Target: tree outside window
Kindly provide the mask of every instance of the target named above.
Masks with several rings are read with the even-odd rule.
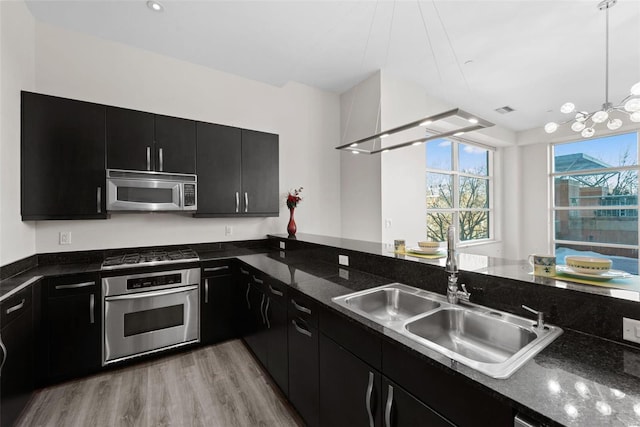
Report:
[[[427,185],[426,204],[427,208],[426,229],[427,238],[441,241],[446,240],[447,230],[451,224],[457,224],[460,242],[487,239],[491,237],[490,224],[491,211],[490,206],[490,189],[491,185],[490,162],[491,151],[469,144],[443,139],[428,142],[426,146],[427,167],[426,176]]]

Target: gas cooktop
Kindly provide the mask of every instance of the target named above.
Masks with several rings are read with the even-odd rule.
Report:
[[[152,266],[195,261],[199,261],[199,257],[196,252],[191,249],[187,249],[162,250],[158,250],[139,252],[130,252],[108,256],[103,262],[101,268],[103,270],[107,270],[123,268]]]

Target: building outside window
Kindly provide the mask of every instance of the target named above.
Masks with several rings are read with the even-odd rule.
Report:
[[[473,242],[487,240],[493,237],[492,227],[493,207],[491,198],[493,193],[492,167],[493,163],[493,151],[467,142],[460,142],[448,139],[430,140],[426,145],[426,204],[427,208],[426,227],[427,238],[440,241],[446,240],[447,228],[452,224],[457,225],[459,242]]]
[[[553,242],[556,252],[557,262],[563,264],[565,255],[584,255],[603,256],[613,259],[612,268],[638,275],[638,132],[552,145],[553,166],[551,175],[553,194]]]

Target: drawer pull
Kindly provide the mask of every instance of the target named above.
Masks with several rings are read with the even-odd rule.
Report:
[[[313,334],[309,331],[299,326],[295,319],[293,319],[292,322],[293,325],[297,332],[298,332],[309,337],[313,336],[311,335]]]
[[[262,284],[264,283],[264,281],[254,276],[253,275],[253,279],[255,283]]]
[[[64,285],[56,285],[55,288],[56,290],[71,289],[75,289],[89,287],[95,285],[95,282],[85,282],[81,283]]]
[[[2,369],[6,361],[6,359],[8,356],[7,350],[6,347],[3,342],[2,339],[1,334],[0,337],[0,347],[2,350],[3,354],[2,358],[2,362],[0,364],[0,376],[2,372]]]
[[[240,268],[240,272],[245,275],[249,275],[249,271],[243,270],[245,269]]]
[[[9,308],[6,310],[6,314],[8,315],[23,308],[25,304],[25,299],[23,298],[21,302],[18,304],[14,306]]]
[[[251,285],[252,284],[248,283],[247,286],[246,294],[245,295],[247,304],[247,308],[250,310],[251,308],[249,296]]]
[[[300,305],[293,299],[291,299],[291,301],[295,309],[299,311],[304,313],[311,314],[311,310],[308,308]]]
[[[279,296],[283,296],[284,295],[283,292],[273,288],[270,284],[269,287],[269,288],[272,294]]]
[[[217,271],[228,270],[229,268],[229,266],[220,266],[218,267],[203,268],[205,272],[213,272]]]

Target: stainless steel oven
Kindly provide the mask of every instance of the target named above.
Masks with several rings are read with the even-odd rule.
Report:
[[[102,361],[104,365],[137,356],[198,342],[200,338],[199,323],[200,323],[199,300],[200,268],[173,270],[103,277],[102,281],[103,299],[103,332]]]

